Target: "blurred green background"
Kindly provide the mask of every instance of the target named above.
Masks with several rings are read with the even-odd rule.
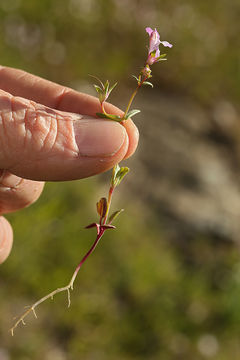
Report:
[[[83,267],[76,282],[71,308],[67,310],[67,300],[65,294],[58,295],[38,308],[38,320],[29,315],[26,327],[20,326],[12,339],[7,330],[12,326],[12,317],[22,312],[23,308],[48,292],[68,282],[76,264],[89,247],[94,237],[94,230],[83,230],[84,225],[96,220],[95,202],[107,192],[110,174],[68,183],[48,183],[40,200],[31,207],[7,216],[13,226],[15,242],[11,256],[0,268],[0,360],[44,360],[173,359],[196,360],[200,359],[235,360],[240,359],[240,258],[239,254],[240,208],[240,160],[239,135],[240,55],[239,51],[240,11],[240,0],[183,1],[143,0],[0,0],[0,44],[1,64],[19,68],[82,91],[94,94],[89,74],[120,83],[110,100],[122,108],[135,84],[130,74],[137,74],[145,60],[148,36],[145,32],[145,26],[157,27],[163,39],[173,43],[174,47],[168,50],[168,61],[152,67],[154,89],[144,88],[133,106],[143,110],[136,120],[141,136],[139,149],[134,157],[125,163],[132,171],[120,187],[114,201],[114,208],[124,207],[125,211],[116,222],[117,230],[106,235],[94,254]]]

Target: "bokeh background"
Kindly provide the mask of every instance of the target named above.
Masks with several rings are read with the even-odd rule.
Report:
[[[82,230],[85,225],[96,220],[95,203],[108,189],[109,174],[70,183],[48,183],[40,200],[32,206],[17,213],[8,215],[15,232],[14,248],[10,258],[0,268],[0,360],[108,360],[133,359],[196,360],[200,359],[233,360],[240,358],[240,257],[239,249],[240,232],[240,120],[239,116],[240,68],[239,36],[240,28],[240,0],[180,0],[50,0],[0,0],[0,56],[2,65],[17,67],[84,92],[95,94],[88,74],[120,83],[110,99],[115,104],[123,108],[135,84],[130,74],[137,74],[145,60],[148,36],[144,30],[146,26],[157,27],[160,31],[162,39],[173,43],[174,47],[168,50],[168,61],[152,66],[154,89],[144,88],[135,103],[135,108],[141,108],[141,114],[135,118],[141,135],[139,148],[135,156],[124,164],[131,167],[131,172],[121,186],[114,200],[114,208],[124,207],[125,211],[116,222],[118,229],[106,235],[99,247],[80,272],[72,296],[72,306],[68,310],[65,293],[39,307],[37,320],[29,316],[27,326],[18,328],[13,339],[8,332],[13,317],[22,312],[23,308],[51,290],[67,283],[77,262],[88,248],[94,237],[94,230]]]

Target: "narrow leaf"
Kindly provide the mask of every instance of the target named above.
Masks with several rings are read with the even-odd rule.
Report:
[[[96,223],[93,223],[85,227],[85,229],[89,229],[95,227],[96,227],[97,233],[98,235],[100,231],[100,224]]]
[[[103,113],[96,113],[97,116],[101,118],[108,118],[108,116]]]
[[[89,76],[97,80],[97,82],[98,80],[101,85],[103,90],[104,88],[104,86],[101,80],[97,77],[89,74]]]
[[[134,109],[136,110],[132,110],[127,113],[125,117],[126,120],[140,112],[140,110]]]
[[[166,57],[166,54],[163,54],[159,56],[158,58],[159,59],[157,60],[162,59]]]
[[[108,229],[116,229],[116,227],[112,225],[101,225],[101,229],[107,230]]]
[[[94,86],[96,90],[99,94],[102,93],[102,89],[97,85],[94,84],[93,86]]]
[[[151,82],[145,81],[144,80],[143,85],[148,85],[152,87],[153,89],[153,84]]]
[[[89,229],[95,227],[99,227],[99,224],[95,223],[92,223],[87,226],[85,226],[85,229]]]
[[[109,81],[107,80],[104,86],[104,93],[107,98],[109,94],[108,95],[109,85]]]
[[[109,219],[109,223],[113,223],[111,222],[116,219],[120,213],[124,211],[124,209],[120,209],[120,210],[114,212],[110,215]]]
[[[139,84],[140,78],[134,75],[131,76],[136,79]]]
[[[115,87],[116,87],[117,83],[117,81],[113,86],[112,84],[112,88],[111,86],[109,90],[109,96],[110,94]]]
[[[106,118],[114,121],[121,122],[123,120],[120,116],[111,114],[97,113],[96,114],[97,116],[102,118]]]

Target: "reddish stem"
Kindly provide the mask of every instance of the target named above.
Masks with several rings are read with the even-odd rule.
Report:
[[[98,244],[106,229],[104,229],[100,227],[99,233],[97,235],[96,239],[91,247],[88,251],[84,256],[76,268],[73,275],[72,279],[72,283],[73,283],[81,267],[87,259],[93,252]]]

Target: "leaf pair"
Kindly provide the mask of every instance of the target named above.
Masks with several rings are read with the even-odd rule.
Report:
[[[153,84],[152,83],[148,81],[143,81],[141,84],[141,76],[138,77],[134,75],[132,75],[137,81],[139,86],[144,85],[148,85],[152,87],[153,89]],[[151,77],[150,75],[149,77]]]
[[[113,89],[116,87],[117,83],[117,82],[110,87],[110,84],[108,79],[104,85],[103,82],[101,80],[94,76],[91,77],[93,77],[99,81],[100,85],[101,86],[94,84],[94,87],[98,94],[99,100],[101,104],[105,101],[106,101]]]
[[[117,187],[125,176],[129,171],[130,169],[127,167],[120,167],[118,164],[114,166],[111,179],[111,185],[113,188]]]

